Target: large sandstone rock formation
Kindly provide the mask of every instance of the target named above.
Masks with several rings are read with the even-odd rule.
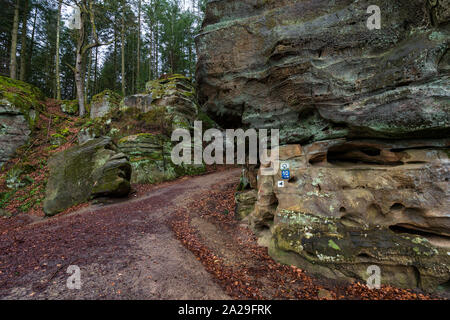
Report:
[[[382,271],[382,282],[404,287],[420,287],[424,289],[433,289],[450,281],[450,201],[448,183],[450,177],[448,151],[440,148],[449,145],[450,141],[434,141],[435,147],[424,146],[424,141],[347,141],[343,139],[312,143],[302,148],[299,144],[280,147],[280,160],[290,165],[291,177],[281,189],[276,183],[282,179],[281,172],[274,176],[259,176],[258,197],[255,209],[250,218],[255,229],[263,235],[269,231],[272,236],[269,245],[270,253],[281,261],[298,265],[311,271],[335,278],[354,278],[365,279],[367,267],[374,264],[380,266]]]
[[[268,245],[272,256],[283,262],[295,264],[315,273],[338,279],[367,279],[367,267],[374,264],[381,267],[382,282],[405,287],[420,287],[424,289],[448,288],[450,276],[449,148],[450,108],[450,6],[447,0],[354,1],[292,0],[209,0],[202,32],[197,38],[199,57],[197,75],[200,97],[210,115],[223,127],[278,128],[281,132],[281,158],[291,165],[291,177],[284,188],[277,187],[282,176],[259,176],[257,202],[248,219],[261,237],[261,243]],[[367,29],[367,7],[375,4],[381,8],[382,29],[372,30]]]
[[[41,102],[44,98],[41,92],[36,88],[24,82],[0,76],[0,167],[13,156],[17,148],[21,146],[27,142],[30,134],[34,128],[39,115],[39,111],[44,107]]]
[[[90,109],[90,118],[93,119],[105,116],[110,112],[119,106],[121,99],[120,95],[110,90],[106,90],[98,94],[93,97]]]
[[[47,216],[51,216],[57,214],[65,209],[88,200],[92,197],[103,196],[127,196],[130,190],[131,167],[127,156],[120,152],[110,138],[104,137],[89,141],[83,144],[58,153],[49,160],[50,176],[46,188],[46,197],[44,203],[44,210]]]

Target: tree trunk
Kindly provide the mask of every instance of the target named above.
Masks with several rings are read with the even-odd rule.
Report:
[[[136,74],[137,81],[136,86],[139,91],[141,86],[140,75],[140,51],[141,31],[141,0],[139,0],[138,3],[138,33],[137,38],[138,36],[137,43],[137,76]]]
[[[34,18],[32,32],[31,40],[30,45],[30,54],[29,58],[31,61],[32,55],[33,57],[34,42],[36,26],[37,16],[38,9],[39,8],[35,7]]]
[[[125,1],[123,1],[122,4],[122,16],[121,37],[121,69],[122,91],[122,95],[125,96],[126,92],[125,93],[126,88],[125,86],[126,82],[125,81],[125,16],[124,18],[125,12]]]
[[[56,36],[56,45],[55,66],[56,86],[56,99],[61,100],[61,95],[60,74],[60,59],[59,55],[60,41],[60,32],[61,16],[62,0],[59,0],[58,5],[57,29]]]
[[[85,26],[84,28],[85,20],[85,12],[81,11],[80,14],[80,28],[78,34],[78,38],[76,52],[75,77],[76,86],[77,92],[77,98],[79,105],[79,116],[82,117],[85,115],[85,108],[84,85],[84,80],[83,57],[83,47],[85,40]]]
[[[25,0],[25,4],[22,23],[21,45],[20,64],[20,72],[19,79],[22,81],[26,81],[26,74],[27,52],[26,50],[27,46],[27,27],[29,8],[29,0]]]
[[[16,3],[14,13],[14,17],[12,31],[12,39],[10,57],[10,76],[13,80],[17,78],[17,60],[16,56],[17,46],[18,31],[19,23],[19,12],[20,0],[16,0]]]
[[[116,15],[114,18],[114,45],[113,64],[113,69],[114,73],[113,78],[113,90],[114,92],[116,88],[117,72],[117,39],[116,20]]]

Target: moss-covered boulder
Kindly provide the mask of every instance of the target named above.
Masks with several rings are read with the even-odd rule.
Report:
[[[120,95],[110,90],[106,90],[94,96],[93,96],[91,104],[90,115],[91,119],[93,119],[104,116],[108,113],[114,109],[118,108],[122,99]]]
[[[235,195],[235,200],[236,206],[235,210],[236,216],[239,219],[243,219],[245,218],[254,210],[256,201],[257,201],[257,191],[252,189],[253,190],[249,190],[238,192]]]
[[[51,216],[60,212],[67,208],[86,201],[92,197],[101,196],[126,196],[130,190],[131,167],[126,155],[120,152],[110,138],[102,137],[71,148],[56,154],[49,160],[50,176],[46,188],[46,197],[44,203],[44,210],[47,216]]]
[[[45,107],[42,102],[45,98],[39,90],[33,86],[24,82],[0,76],[0,167],[13,156],[17,148],[26,143],[30,134],[35,127],[40,112]]]
[[[144,133],[128,136],[119,140],[118,144],[120,151],[127,155],[130,159],[133,170],[131,181],[134,183],[155,183],[168,180],[171,180],[184,175],[195,175],[205,172],[206,169],[204,165],[188,165],[178,166],[172,163],[171,159],[172,143],[167,137],[158,134]]]
[[[152,102],[153,104],[153,99],[151,94],[137,94],[129,96],[126,97],[122,100],[120,105],[122,109],[132,108],[136,108],[140,110],[144,113],[149,111],[153,109]]]
[[[184,128],[189,129],[197,118],[199,113],[199,108],[196,99],[196,92],[189,78],[181,75],[176,74],[157,80],[147,82],[146,87],[147,94],[151,96],[153,106],[160,107],[164,107],[171,116],[171,120],[173,128]]]
[[[61,107],[61,111],[69,115],[77,115],[79,111],[79,105],[77,100],[65,100],[64,102],[63,100],[60,106]]]

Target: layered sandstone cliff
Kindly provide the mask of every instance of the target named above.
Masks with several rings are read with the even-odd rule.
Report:
[[[222,127],[280,128],[283,160],[291,164],[291,178],[283,189],[276,186],[282,176],[259,177],[257,204],[249,219],[269,245],[271,254],[281,261],[295,264],[329,277],[366,279],[367,266],[375,264],[382,268],[382,282],[407,287],[420,287],[426,289],[447,288],[450,277],[449,147],[450,109],[450,4],[448,0],[369,1],[275,0],[209,0],[202,32],[197,39],[199,58],[197,77],[201,102]],[[377,4],[381,10],[381,30],[367,29],[367,7]]]

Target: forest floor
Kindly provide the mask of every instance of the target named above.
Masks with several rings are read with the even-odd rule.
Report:
[[[196,177],[187,177],[153,186],[142,186],[127,199],[94,204],[64,215],[46,219],[33,219],[20,223],[10,223],[0,231],[0,299],[427,299],[432,298],[417,292],[384,286],[379,290],[371,290],[361,283],[343,284],[311,278],[304,270],[279,264],[269,257],[266,248],[258,246],[256,239],[248,227],[234,218],[234,195],[240,174],[240,169],[231,169]],[[69,265],[78,265],[81,271],[81,290],[69,290],[66,285],[69,276],[66,272]],[[20,219],[21,215],[17,216],[10,219]]]

